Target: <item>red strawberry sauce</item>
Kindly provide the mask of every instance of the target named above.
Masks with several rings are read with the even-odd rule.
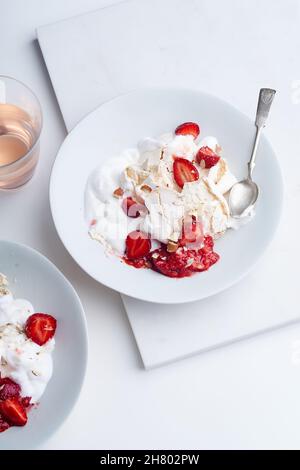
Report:
[[[212,237],[206,234],[202,247],[198,249],[189,249],[183,245],[179,247],[176,252],[169,253],[165,245],[153,251],[144,257],[136,259],[123,258],[124,262],[136,268],[149,268],[169,277],[176,278],[190,277],[195,273],[205,271],[209,269],[214,264],[220,259],[219,255],[213,251],[214,245]]]

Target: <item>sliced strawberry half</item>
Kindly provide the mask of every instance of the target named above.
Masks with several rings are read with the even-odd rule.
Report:
[[[24,426],[27,422],[27,414],[25,409],[19,399],[14,397],[5,400],[5,401],[0,402],[0,412],[4,419],[10,424],[16,426]]]
[[[15,383],[14,381],[7,377],[3,378],[0,378],[0,400],[3,401],[9,398],[15,397],[19,397],[21,392],[21,388],[19,384]]]
[[[128,197],[123,200],[122,204],[122,208],[125,213],[128,217],[135,218],[140,217],[141,213],[146,211],[146,207],[142,204],[136,202],[133,198],[129,197]]]
[[[147,234],[141,231],[137,230],[129,233],[126,239],[126,256],[130,259],[134,259],[141,258],[149,254],[151,247],[151,242]]]
[[[178,126],[175,130],[175,134],[178,135],[192,135],[194,138],[195,139],[199,136],[200,132],[200,128],[198,124],[194,122],[185,122]]]
[[[175,157],[173,165],[173,170],[174,178],[177,184],[180,188],[183,188],[184,184],[188,182],[192,182],[198,180],[199,178],[199,173],[196,167],[188,160],[184,158],[180,157]]]
[[[47,314],[41,313],[35,313],[28,318],[25,327],[25,332],[28,338],[30,338],[32,341],[41,346],[43,345],[54,336],[56,329],[57,323],[56,319],[52,316]]]
[[[207,169],[211,168],[214,166],[219,162],[220,158],[210,147],[206,146],[204,146],[199,149],[196,156],[196,159],[200,165],[202,165]]]
[[[182,236],[180,240],[180,246],[187,246],[194,249],[200,248],[204,240],[203,230],[203,226],[201,220],[197,220],[195,216],[186,216],[183,221],[182,232]]]

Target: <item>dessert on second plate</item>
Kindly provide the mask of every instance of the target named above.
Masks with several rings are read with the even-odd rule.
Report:
[[[214,241],[225,233],[227,229],[233,226],[237,228],[231,219],[226,195],[237,180],[230,170],[227,161],[222,155],[222,149],[216,138],[211,136],[200,139],[200,126],[193,122],[185,122],[177,127],[174,132],[164,134],[157,138],[145,138],[139,142],[137,148],[125,150],[119,157],[112,158],[93,171],[87,182],[85,197],[85,214],[89,229],[90,236],[103,244],[108,252],[115,254],[128,264],[138,268],[149,268],[170,277],[186,277],[198,272],[206,271],[219,260],[219,256],[214,250]]]
[[[29,301],[22,299],[15,299],[9,289],[6,276],[0,273],[0,432],[5,431],[12,426],[24,426],[27,422],[27,413],[30,408],[38,403],[52,375],[53,368],[52,353],[55,343],[54,336],[56,329],[56,321],[53,316],[42,313],[35,313],[32,305]]]

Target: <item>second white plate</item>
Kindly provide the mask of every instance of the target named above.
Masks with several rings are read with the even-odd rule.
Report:
[[[87,365],[88,349],[87,326],[84,312],[79,298],[74,289],[69,282],[57,268],[45,257],[33,249],[23,245],[7,241],[0,241],[0,272],[6,274],[9,281],[11,291],[16,298],[25,298],[32,302],[37,312],[44,312],[52,314],[57,320],[58,324],[55,339],[55,348],[53,354],[53,374],[41,399],[39,404],[28,413],[28,422],[25,427],[13,427],[0,434],[0,450],[17,449],[32,449],[37,447],[60,427],[70,413],[78,398],[83,382]]]
[[[261,189],[256,216],[251,223],[237,231],[229,230],[224,237],[216,242],[215,250],[221,255],[220,261],[207,272],[197,274],[190,278],[176,279],[168,278],[150,270],[135,269],[121,262],[118,258],[106,255],[102,246],[89,238],[84,217],[84,192],[87,179],[91,171],[104,160],[116,155],[126,148],[135,147],[139,139],[146,136],[155,136],[174,129],[180,122],[195,121],[200,124],[202,135],[215,135],[224,149],[224,155],[228,160],[232,171],[240,178],[244,177],[251,150],[255,129],[253,122],[240,112],[225,102],[212,96],[196,91],[180,89],[142,89],[119,97],[101,106],[81,121],[67,137],[58,154],[53,168],[50,185],[50,200],[53,217],[60,238],[71,255],[84,270],[99,282],[124,294],[143,300],[162,303],[180,303],[198,300],[222,291],[238,281],[252,268],[271,241],[279,221],[282,206],[283,188],[281,172],[275,155],[266,138],[262,138],[258,152],[255,180]]]

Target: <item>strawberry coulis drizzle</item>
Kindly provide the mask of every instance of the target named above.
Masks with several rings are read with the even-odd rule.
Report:
[[[162,274],[168,277],[177,278],[189,277],[198,272],[202,272],[207,270],[221,258],[217,253],[213,251],[214,245],[213,238],[207,234],[204,238],[204,242],[202,247],[198,249],[189,249],[186,247],[179,247],[176,252],[170,254],[167,250],[166,245],[163,245],[159,248],[151,252],[146,256],[134,259],[130,259],[125,256],[122,259],[125,263],[138,269],[143,268],[149,268]]]

